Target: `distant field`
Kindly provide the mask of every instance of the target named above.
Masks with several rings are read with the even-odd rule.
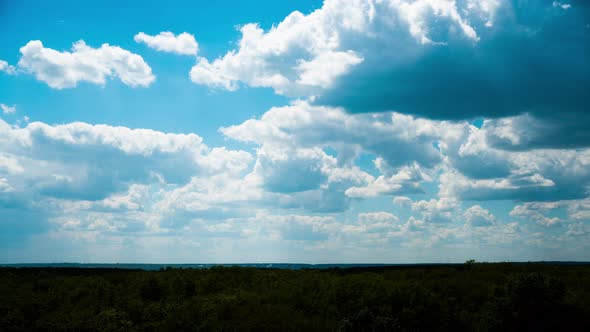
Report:
[[[137,269],[51,267],[0,267],[0,331],[297,331],[590,331],[590,265],[571,263],[516,264],[502,263],[488,264],[470,263],[450,265],[365,266],[317,269],[304,266],[276,268],[236,267],[184,268],[162,268],[159,272]]]

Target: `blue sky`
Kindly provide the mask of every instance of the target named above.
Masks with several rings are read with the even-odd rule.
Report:
[[[590,76],[590,6],[584,1],[417,0],[256,2],[244,1],[198,1],[158,2],[0,1],[0,240],[0,262],[146,262],[150,263],[269,262],[341,263],[362,262],[460,262],[466,260],[588,260],[590,233],[590,119],[588,115]]]

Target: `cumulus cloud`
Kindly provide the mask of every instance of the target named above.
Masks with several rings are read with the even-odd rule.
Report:
[[[512,216],[519,217],[526,220],[535,222],[541,225],[546,226],[555,226],[563,222],[561,218],[553,216],[554,217],[547,216],[543,214],[549,210],[544,204],[534,203],[524,203],[526,204],[516,205],[509,214]]]
[[[152,130],[74,123],[53,126],[34,121],[23,128],[0,122],[0,174],[4,194],[0,196],[0,204],[24,207],[33,203],[33,211],[46,214],[38,221],[47,220],[56,227],[62,227],[64,231],[105,232],[115,233],[132,231],[169,232],[181,229],[198,220],[221,220],[250,214],[252,210],[262,207],[333,213],[348,208],[349,200],[343,193],[349,186],[365,184],[372,177],[354,166],[339,166],[336,160],[320,149],[297,149],[286,151],[260,149],[255,158],[248,152],[206,147],[199,136],[192,134],[168,134]],[[320,177],[312,181],[307,176],[317,171]],[[302,174],[293,174],[288,170],[296,170]]]
[[[358,242],[361,246],[372,246],[376,244],[383,244],[391,239],[400,237],[404,232],[397,216],[388,212],[382,211],[376,211],[374,212],[366,212],[358,214],[356,220],[352,223],[347,223],[343,225],[335,225],[330,228],[332,236],[342,236],[352,241]]]
[[[491,226],[496,223],[496,219],[493,214],[489,211],[483,208],[479,205],[474,205],[469,208],[464,212],[463,216],[466,222],[471,225],[477,227],[482,227]]]
[[[472,119],[478,117],[493,117],[516,116],[527,112],[535,119],[534,128],[550,128],[546,136],[535,134],[520,143],[520,148],[571,146],[587,146],[589,141],[585,129],[590,121],[586,113],[589,97],[584,87],[589,85],[590,69],[590,37],[585,26],[590,8],[585,2],[575,3],[576,10],[555,10],[569,8],[569,4],[554,2],[505,2],[494,0],[446,1],[425,0],[415,1],[393,0],[376,2],[366,0],[350,1],[328,0],[318,9],[308,14],[293,12],[271,29],[265,30],[253,23],[243,25],[237,48],[214,60],[200,58],[191,71],[191,79],[197,83],[235,91],[241,83],[258,87],[270,87],[280,94],[310,98],[318,105],[342,106],[349,112],[393,111],[438,119]],[[558,120],[553,116],[557,111],[560,115]]]
[[[153,36],[145,34],[144,32],[140,32],[134,36],[134,40],[139,43],[145,43],[148,47],[153,48],[159,51],[174,53],[182,55],[196,55],[198,51],[198,44],[193,35],[185,32],[175,35],[172,32],[166,31]]]
[[[50,197],[93,200],[102,199],[122,190],[132,183],[143,183],[160,179],[166,183],[177,184],[188,183],[193,175],[214,173],[219,171],[230,172],[233,163],[224,164],[220,159],[234,157],[248,162],[249,154],[235,154],[231,151],[222,151],[211,149],[204,145],[200,137],[194,134],[168,134],[151,130],[76,123],[53,126],[38,122],[29,123],[25,128],[13,127],[4,122],[0,122],[0,140],[2,147],[4,169],[8,170],[14,187],[24,193],[34,193]]]
[[[300,148],[289,146],[263,145],[256,150],[253,166],[250,168],[250,158],[236,156],[231,161],[214,163],[220,165],[220,176],[212,175],[205,179],[193,178],[190,183],[167,194],[160,204],[164,204],[168,210],[173,209],[195,215],[212,208],[220,208],[215,212],[220,216],[226,215],[225,208],[240,209],[244,204],[257,207],[296,209],[315,212],[341,212],[348,207],[350,199],[344,195],[344,191],[354,185],[363,185],[372,179],[370,175],[362,171],[358,167],[339,165],[336,159],[318,148]],[[208,156],[209,160],[214,155],[215,149]],[[232,154],[224,152],[225,159]],[[241,164],[235,160],[248,160]]]
[[[317,188],[328,179],[328,164],[334,165],[335,161],[319,149],[308,149],[280,150],[272,148],[263,147],[257,152],[258,159],[257,164],[258,172],[264,179],[264,185],[266,189],[272,192],[280,192],[285,193],[298,192]]]
[[[426,228],[425,222],[422,220],[417,219],[412,216],[411,216],[403,226],[403,229],[407,232],[419,232],[425,230]]]
[[[555,201],[569,199],[580,199],[588,196],[587,188],[590,183],[590,174],[586,165],[590,162],[590,149],[538,149],[527,151],[504,150],[490,145],[490,140],[495,144],[494,139],[489,138],[489,130],[485,123],[481,129],[471,126],[465,126],[463,133],[455,136],[448,136],[440,143],[441,150],[447,157],[448,166],[439,178],[440,195],[454,197],[463,200],[480,200],[509,199],[529,201]],[[502,134],[507,139],[517,140],[510,131]]]
[[[209,220],[214,220],[227,218],[236,214],[241,214],[240,207],[249,203],[254,206],[263,200],[263,191],[259,189],[259,184],[250,180],[222,173],[220,174],[207,177],[207,178],[194,176],[188,184],[166,191],[154,205],[154,208],[158,211],[164,211],[167,216],[171,219],[177,219],[177,222],[186,222],[181,219],[202,218],[206,218]]]
[[[261,184],[266,191],[274,194],[276,200],[285,208],[301,208],[318,212],[336,212],[346,210],[350,202],[349,196],[345,194],[346,190],[352,186],[359,185],[366,185],[373,177],[355,166],[347,165],[339,165],[336,159],[317,147],[311,148],[296,148],[272,145],[263,145],[257,151],[257,160],[252,174]]]
[[[221,128],[221,132],[228,137],[242,141],[275,146],[295,146],[303,148],[329,147],[337,151],[338,164],[350,163],[361,150],[381,156],[383,169],[388,168],[393,172],[403,166],[409,166],[415,163],[428,168],[433,167],[441,161],[440,151],[432,144],[441,136],[456,131],[456,124],[444,122],[438,123],[405,115],[394,113],[351,115],[341,108],[335,108],[312,106],[305,102],[294,102],[291,106],[273,107],[259,119],[250,119],[239,125]]]
[[[520,151],[545,148],[560,149],[567,149],[587,147],[590,140],[590,133],[586,130],[588,123],[585,115],[580,115],[566,113],[561,114],[557,120],[552,116],[539,118],[527,113],[522,115],[498,119],[486,120],[483,126],[487,140],[491,146],[502,149]]]
[[[315,96],[314,103],[341,106],[351,112],[393,111],[440,119],[471,119],[477,117],[493,117],[516,116],[528,112],[529,116],[518,120],[521,140],[504,146],[521,149],[587,146],[589,141],[585,129],[590,121],[586,114],[589,98],[583,87],[588,85],[590,74],[590,37],[585,28],[589,7],[583,1],[576,6],[576,11],[554,12],[556,8],[569,8],[569,4],[555,3],[483,1],[385,1],[377,3],[366,1],[326,1],[322,8],[307,15],[295,12],[266,32],[255,24],[243,25],[238,48],[215,60],[200,59],[190,73],[194,82],[231,90],[237,89],[240,81],[251,86],[272,87],[277,93],[293,96]],[[557,111],[560,115],[557,120],[554,115]]]
[[[512,151],[491,146],[487,121],[481,129],[463,122],[450,122],[421,119],[396,113],[349,114],[339,108],[313,106],[305,102],[295,102],[289,106],[272,108],[259,119],[250,119],[239,125],[221,128],[221,132],[232,139],[258,144],[256,174],[267,191],[286,194],[298,193],[283,199],[290,205],[297,206],[297,197],[310,201],[309,197],[320,197],[307,191],[337,187],[349,198],[368,198],[389,195],[397,196],[423,193],[422,185],[426,182],[439,183],[439,196],[459,200],[494,200],[507,199],[533,201],[544,200],[579,199],[587,196],[587,188],[590,178],[586,165],[589,161],[586,150],[556,150]],[[361,169],[352,171],[357,160],[362,153],[375,154],[374,165],[380,174],[372,175]],[[329,179],[336,170],[357,174],[335,187]],[[325,152],[332,151],[332,156]]]
[[[394,174],[389,177],[384,175],[378,177],[372,181],[367,186],[361,187],[352,187],[346,190],[346,195],[350,197],[375,197],[385,195],[416,194],[424,192],[420,187],[421,182],[431,180],[428,176],[423,173],[417,165],[404,167]]]
[[[39,80],[44,82],[52,88],[57,89],[71,88],[76,87],[79,82],[87,82],[104,86],[107,78],[116,77],[125,84],[133,87],[142,86],[147,87],[156,80],[151,69],[141,56],[130,52],[117,46],[112,46],[106,43],[97,48],[90,47],[82,40],[74,43],[71,52],[65,51],[61,52],[53,49],[44,47],[42,42],[38,40],[32,40],[20,48],[21,56],[17,66],[34,75]]]
[[[92,243],[97,237],[151,234],[177,232],[198,218],[210,220],[227,218],[248,210],[237,205],[243,200],[250,209],[259,201],[256,196],[263,192],[257,182],[251,183],[243,177],[251,170],[253,159],[249,152],[207,147],[198,135],[165,133],[152,130],[79,123],[56,125],[34,122],[22,128],[0,120],[0,213],[2,234],[11,234],[11,239],[51,229],[65,236],[83,236]]]
[[[17,159],[14,155],[2,153],[1,155],[0,153],[0,170],[1,170],[10,174],[16,174],[24,172],[24,170]]]
[[[442,160],[442,156],[434,143],[443,136],[451,134],[462,127],[452,123],[429,121],[395,113],[349,115],[343,109],[312,106],[305,102],[298,101],[289,106],[272,108],[259,119],[250,119],[239,125],[221,128],[221,132],[228,137],[259,145],[255,172],[268,191],[279,193],[298,193],[284,199],[297,206],[296,196],[311,203],[320,196],[340,206],[351,199],[375,197],[385,195],[400,195],[422,193],[421,183],[433,180],[429,174]],[[381,174],[377,176],[370,175],[355,164],[361,152],[375,154],[375,166]],[[313,193],[307,191],[320,189],[323,193]],[[334,155],[328,155],[325,151],[334,151]]]
[[[553,226],[562,224],[566,222],[582,222],[590,220],[590,199],[586,197],[585,199],[551,201],[545,202],[526,202],[515,206],[510,213],[510,215],[529,221],[535,222],[544,226]]]
[[[437,41],[438,34],[434,32],[437,28],[428,18],[435,18],[446,28],[472,41],[477,41],[479,37],[462,12],[466,10],[471,11],[471,7],[459,8],[454,2],[425,0],[412,2],[394,0],[382,2],[327,0],[321,8],[307,15],[297,11],[292,12],[281,22],[266,32],[256,23],[246,24],[240,27],[241,36],[237,48],[212,61],[201,57],[191,71],[191,79],[196,83],[231,90],[237,89],[240,81],[251,86],[274,88],[277,93],[292,96],[310,96],[332,87],[335,81],[366,60],[361,52],[383,40],[399,40],[399,31],[416,45],[436,44],[445,40]],[[396,42],[392,42],[387,46],[393,46]]]
[[[259,158],[262,166],[276,165],[275,169],[269,168],[259,174],[265,174],[275,182],[287,186],[290,181],[273,180],[292,176],[292,183],[302,187],[291,190],[316,188],[326,181],[329,167],[348,167],[355,164],[362,152],[376,155],[374,162],[378,175],[363,175],[362,185],[351,184],[343,190],[349,198],[368,198],[389,195],[406,195],[423,193],[422,185],[427,182],[439,183],[439,196],[460,200],[494,200],[507,199],[532,201],[541,200],[578,199],[586,196],[590,173],[585,171],[588,160],[586,150],[557,150],[509,151],[491,145],[486,121],[481,129],[464,122],[453,122],[426,120],[396,113],[349,114],[338,108],[312,106],[304,102],[297,102],[289,106],[272,108],[259,119],[250,119],[239,125],[223,128],[221,132],[232,138],[261,145]],[[294,171],[277,163],[280,158],[292,159]],[[315,158],[301,159],[299,149],[314,151]],[[270,163],[267,158],[277,153],[277,161]],[[324,156],[323,150],[333,150],[333,156]]]
[[[408,197],[404,196],[395,196],[393,199],[393,203],[397,205],[402,207],[411,206],[411,204],[412,200]]]
[[[457,211],[459,207],[459,203],[457,200],[450,198],[445,198],[433,199],[435,198],[428,200],[421,200],[412,203],[411,207],[413,211],[421,214],[422,218],[420,218],[426,222],[435,223],[446,223],[451,222],[455,219]]]
[[[4,72],[10,75],[12,75],[16,74],[16,69],[14,66],[7,64],[9,63],[3,60],[0,60],[0,72]]]
[[[568,216],[573,220],[586,221],[590,220],[590,201],[589,197],[584,199],[563,202],[561,203],[567,207],[568,212]]]
[[[590,49],[590,37],[585,27],[590,7],[581,0],[575,10],[557,11],[547,2],[450,1],[468,21],[477,34],[478,40],[459,38],[450,34],[441,39],[446,44],[440,45],[412,43],[401,38],[399,33],[392,35],[392,41],[382,43],[380,47],[396,50],[389,52],[371,48],[371,52],[360,52],[365,60],[338,80],[315,101],[319,103],[340,106],[355,112],[382,111],[390,110],[440,119],[462,119],[479,117],[501,117],[529,112],[535,116],[550,117],[557,112],[571,117],[582,116],[588,122],[585,110],[588,104],[588,94],[582,87],[588,85]],[[418,21],[433,25],[430,34],[437,32],[444,35],[448,30],[436,26],[437,17],[431,16]],[[370,44],[379,38],[367,42],[366,46]]]
[[[1,103],[0,104],[0,109],[1,109],[3,114],[12,114],[16,112],[16,108],[15,106],[11,106]]]
[[[279,229],[281,238],[285,240],[306,241],[315,241],[328,239],[329,234],[329,227],[336,222],[333,217],[306,216],[302,215],[290,215],[282,217],[280,216],[276,227]]]

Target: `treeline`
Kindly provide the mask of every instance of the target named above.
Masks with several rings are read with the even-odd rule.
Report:
[[[590,265],[506,264],[467,264],[463,265],[360,268],[319,270],[294,270],[217,267],[209,269],[167,269],[152,272],[137,270],[57,268],[0,268],[0,331],[590,331]]]

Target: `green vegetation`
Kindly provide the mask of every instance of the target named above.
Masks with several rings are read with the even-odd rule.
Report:
[[[0,331],[292,331],[590,331],[590,265],[512,264],[483,264],[470,261],[462,265],[385,267],[317,270],[289,270],[230,267],[216,267],[209,269],[167,269],[158,271],[58,268],[0,268]]]

